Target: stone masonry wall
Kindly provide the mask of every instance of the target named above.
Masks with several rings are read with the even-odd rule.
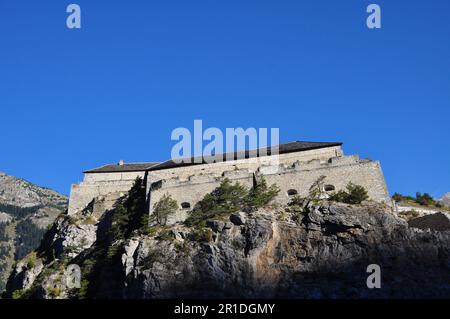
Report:
[[[301,196],[307,196],[310,186],[322,175],[326,176],[324,183],[335,190],[345,189],[349,182],[364,186],[372,200],[385,203],[391,205],[390,198],[379,162],[368,160],[361,160],[356,156],[337,156],[326,159],[316,159],[305,162],[302,157],[297,158],[292,157],[280,159],[281,167],[267,166],[258,166],[229,170],[219,170],[198,172],[191,172],[191,176],[176,175],[163,180],[159,180],[153,184],[154,189],[149,192],[149,210],[151,215],[154,204],[165,194],[169,194],[177,201],[180,206],[177,212],[169,222],[171,223],[183,221],[196,203],[202,199],[204,195],[215,189],[223,179],[228,178],[233,181],[237,181],[250,188],[253,184],[253,176],[264,176],[269,185],[275,183],[280,187],[280,192],[275,201],[281,204],[287,204],[291,197],[287,191],[294,191]],[[189,208],[182,208],[181,203],[190,204]],[[171,176],[172,172],[165,171],[166,176]],[[197,169],[205,165],[199,165]],[[231,166],[223,168],[235,168]],[[185,170],[186,175],[190,174]]]
[[[72,185],[71,190],[69,203],[68,214],[71,215],[85,208],[95,197],[108,195],[112,193],[123,192],[125,193],[130,190],[136,177],[144,177],[145,172],[129,172],[125,173],[86,173],[82,183]]]

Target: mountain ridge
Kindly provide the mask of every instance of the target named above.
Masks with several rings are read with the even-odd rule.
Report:
[[[8,175],[4,172],[0,172],[0,292],[4,289],[7,277],[12,267],[14,262],[19,260],[25,255],[37,248],[48,226],[53,223],[56,217],[62,213],[67,209],[68,198],[64,195],[57,192],[49,188],[36,185],[24,179]]]

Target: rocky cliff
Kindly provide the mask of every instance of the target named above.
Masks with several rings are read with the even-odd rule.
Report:
[[[67,206],[67,198],[57,192],[44,188],[35,185],[22,179],[6,175],[5,173],[0,172],[0,292],[4,289],[5,283],[14,261],[22,259],[26,255],[38,247],[47,227],[53,223],[55,219],[59,214],[63,213]]]
[[[152,228],[144,232],[136,227],[127,227],[146,216],[132,213],[125,217],[116,218],[119,208],[101,210],[108,198],[96,198],[91,206],[75,216],[60,216],[46,236],[45,241],[38,251],[19,262],[9,278],[6,297],[25,298],[184,298],[188,297],[209,298],[231,297],[244,298],[266,297],[285,298],[450,298],[450,232],[425,230],[409,227],[406,221],[397,217],[386,207],[377,204],[349,205],[322,201],[301,206],[269,207],[248,213],[240,212],[218,219],[205,220],[200,229],[179,224],[173,226]],[[378,264],[381,268],[381,289],[369,289],[365,283],[369,275],[366,271],[369,264]],[[73,264],[81,267],[81,281],[79,287],[71,285],[73,274],[71,268]],[[129,197],[118,201],[128,201],[127,207],[138,207],[143,203]]]

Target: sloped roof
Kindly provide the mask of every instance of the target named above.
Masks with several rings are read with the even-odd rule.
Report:
[[[84,173],[103,173],[126,172],[134,172],[145,171],[156,165],[161,164],[158,162],[148,162],[144,163],[125,163],[121,165],[119,163],[113,164],[109,164],[95,169],[84,171]]]
[[[121,165],[119,163],[106,165],[95,169],[85,171],[84,173],[103,173],[126,172],[153,171],[180,167],[197,165],[209,163],[214,163],[210,156],[208,157],[192,157],[189,161],[185,160],[186,163],[177,163],[172,160],[168,160],[164,162],[129,163],[125,163]],[[337,146],[341,146],[342,142],[316,142],[296,141],[294,142],[280,144],[278,153],[283,154],[295,152],[299,152],[330,147]],[[228,160],[239,159],[254,157],[254,152],[247,151],[243,151],[218,155],[215,162],[224,162]],[[271,155],[271,151],[270,148],[261,148],[256,150],[257,157]]]
[[[341,146],[342,142],[316,142],[296,141],[278,145],[279,147],[278,154],[285,154],[295,152],[299,152],[330,147],[337,146]],[[148,169],[149,171],[153,171],[173,168],[187,166],[199,165],[214,162],[210,157],[193,157],[189,160],[185,160],[184,163],[179,163],[172,160],[165,161]],[[245,151],[230,153],[225,153],[217,156],[215,163],[216,162],[224,162],[228,160],[239,159],[254,157],[254,152],[247,151]],[[270,148],[262,148],[256,150],[257,154],[257,157],[271,155]]]

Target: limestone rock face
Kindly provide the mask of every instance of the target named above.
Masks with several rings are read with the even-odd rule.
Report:
[[[450,231],[423,230],[410,227],[406,221],[397,217],[381,205],[347,205],[324,202],[315,205],[311,204],[300,210],[288,207],[268,208],[242,214],[239,219],[229,216],[233,222],[226,220],[208,220],[201,229],[206,236],[194,236],[200,230],[180,224],[159,229],[144,236],[136,232],[105,247],[98,234],[100,227],[108,218],[108,211],[92,226],[97,227],[97,237],[90,236],[89,245],[81,246],[68,263],[79,264],[82,268],[94,264],[97,272],[90,279],[90,298],[267,298],[450,298]],[[93,227],[84,227],[86,216],[70,224],[67,217],[57,222],[46,237],[51,239],[45,244],[53,248],[60,237],[69,243],[80,243],[83,236],[96,233]],[[31,286],[33,298],[55,298],[55,292],[48,288],[55,276],[54,263],[45,263],[41,273]],[[367,268],[372,263],[381,267],[382,289],[369,289],[366,284],[368,275]],[[24,271],[19,269],[10,277],[10,283],[24,277]],[[58,292],[58,298],[69,298],[73,294],[63,287]],[[119,254],[101,254],[106,248],[108,252],[115,249]],[[62,257],[66,255],[68,244],[63,249]]]
[[[13,281],[8,284],[12,287],[14,287],[14,291],[19,290],[24,290],[29,289],[44,267],[42,260],[38,259],[37,261],[32,264],[27,258],[21,261],[14,267],[12,275]]]
[[[67,257],[73,258],[86,249],[90,248],[96,239],[97,226],[90,224],[83,224],[83,221],[79,222],[75,222],[59,219],[56,223],[57,228],[54,236],[51,240],[50,245],[53,249],[55,256],[59,256],[65,252],[67,253]]]
[[[23,293],[28,292],[32,286],[36,288],[33,297],[38,298],[50,298],[55,299],[68,298],[69,289],[66,286],[65,272],[68,265],[66,261],[76,259],[82,253],[91,248],[93,244],[97,239],[98,229],[98,222],[93,216],[92,212],[81,212],[75,216],[62,215],[56,219],[53,225],[45,235],[41,246],[37,251],[26,257],[17,263],[10,276],[6,287],[6,291],[11,297],[15,291]],[[37,288],[35,284],[38,277],[40,278],[40,283]]]
[[[13,218],[12,217],[12,216],[2,212],[0,212],[0,224],[5,224],[11,222]]]
[[[217,227],[217,223],[208,223],[216,236],[214,241],[206,243],[191,243],[181,250],[177,245],[177,241],[162,241],[148,237],[135,238],[139,243],[133,255],[134,262],[127,261],[123,266],[126,274],[124,293],[128,298],[183,298],[187,297],[204,298],[235,297],[329,298],[432,297],[450,297],[450,232],[423,231],[408,227],[408,223],[377,207],[362,207],[341,205],[309,206],[302,216],[300,224],[289,221],[280,221],[275,212],[259,211],[246,216],[247,222],[227,229]],[[383,277],[383,289],[368,289],[366,285],[367,267],[370,263],[380,265]],[[133,263],[133,269],[128,268]]]

